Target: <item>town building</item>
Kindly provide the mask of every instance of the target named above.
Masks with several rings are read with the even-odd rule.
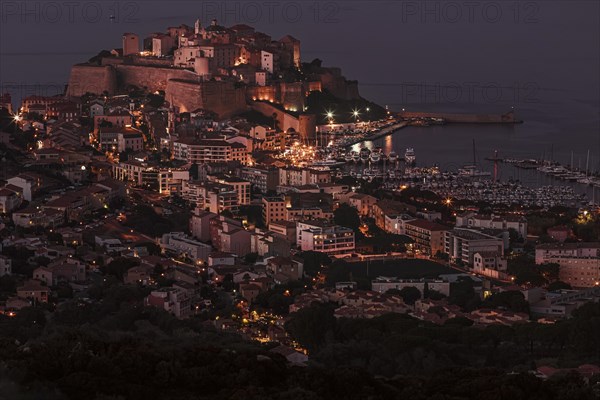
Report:
[[[292,244],[296,242],[296,221],[279,220],[271,222],[268,226],[268,229],[275,234],[280,236],[284,238]]]
[[[573,235],[572,229],[566,226],[562,225],[563,226],[557,226],[549,227],[546,231],[546,232],[550,238],[559,242],[563,242],[565,241]]]
[[[279,183],[279,170],[276,168],[262,167],[243,167],[240,172],[240,177],[245,180],[251,183],[252,187],[259,190],[261,193],[265,194],[270,191],[275,191]]]
[[[123,107],[116,107],[108,109],[104,108],[100,109],[97,105],[94,109],[94,120],[94,131],[96,135],[101,130],[107,128],[113,128],[115,129],[129,127],[133,126],[133,115],[129,110]],[[92,109],[90,106],[90,113],[92,113]]]
[[[248,153],[246,147],[239,143],[230,143],[224,140],[216,140],[189,138],[183,139],[179,139],[173,142],[173,157],[178,160],[183,160],[190,164],[194,163],[199,164],[232,161],[238,161],[244,164],[248,161]]]
[[[429,279],[409,279],[405,280],[401,279],[384,277],[379,277],[372,281],[372,290],[380,293],[384,293],[391,289],[401,290],[407,287],[415,287],[421,292],[421,299],[425,295],[426,289],[436,291],[448,297],[450,293],[450,285],[449,281]]]
[[[212,251],[212,247],[209,245],[193,239],[182,232],[171,232],[163,235],[159,243],[163,252],[170,255],[185,257],[191,259],[193,262],[206,261],[209,255]]]
[[[464,227],[474,229],[483,228],[505,230],[513,229],[524,239],[527,235],[527,221],[525,217],[518,215],[484,215],[471,212],[457,215],[456,220],[456,227]]]
[[[217,183],[231,187],[237,194],[238,200],[238,205],[249,205],[251,197],[251,183],[242,179],[237,178],[232,176],[225,175],[209,176],[209,180]]]
[[[353,251],[355,247],[355,235],[352,229],[337,225],[333,225],[328,221],[318,220],[312,221],[297,222],[296,235],[296,245],[303,251],[316,251],[331,254],[338,254],[349,253]]]
[[[11,186],[15,189],[10,189],[11,185],[6,185],[9,187],[0,188],[0,214],[7,214],[18,208],[22,203],[23,200],[22,195],[22,189],[17,187]]]
[[[266,259],[266,270],[268,275],[272,277],[276,283],[285,283],[302,279],[304,272],[303,265],[300,261],[287,257],[276,256]]]
[[[28,280],[21,286],[17,288],[17,297],[24,299],[28,299],[38,303],[48,303],[49,287],[42,285],[41,281],[33,280]]]
[[[555,243],[541,244],[536,247],[535,254],[535,260],[536,264],[540,264],[552,262],[557,262],[558,259],[566,259],[571,258],[575,259],[594,258],[600,258],[600,242],[577,242],[575,243]]]
[[[189,317],[191,314],[191,300],[186,291],[177,288],[169,287],[153,291],[146,298],[144,303],[148,306],[152,306],[166,311],[178,318],[183,319]]]
[[[281,256],[286,257],[290,255],[291,245],[293,243],[284,236],[269,230],[265,231],[257,228],[251,235],[251,253],[257,253],[260,257]]]
[[[474,253],[473,260],[473,269],[477,274],[487,276],[491,278],[503,280],[509,279],[506,273],[507,269],[507,260],[500,255],[497,251],[478,251]]]
[[[117,140],[117,151],[122,152],[128,150],[135,152],[143,150],[144,146],[143,135],[141,132],[132,132],[130,133],[118,133]]]
[[[263,207],[262,214],[265,225],[269,226],[271,222],[282,220],[286,220],[286,200],[282,197],[262,197],[262,205]]]
[[[577,290],[562,290],[550,292],[542,288],[537,287],[522,291],[526,301],[530,304],[530,312],[534,317],[567,318],[572,317],[572,312],[585,304],[592,302],[596,303],[600,302],[600,286],[593,286],[593,287]]]
[[[330,171],[317,169],[306,168],[302,168],[290,166],[290,167],[279,168],[279,186],[299,186],[315,184],[331,183],[331,175]]]
[[[210,225],[210,220],[218,217],[218,214],[209,211],[205,211],[201,208],[195,208],[190,218],[190,224],[189,228],[192,236],[197,239],[204,242],[208,242],[211,238]]]
[[[0,277],[7,275],[11,275],[12,273],[12,261],[10,258],[3,255],[0,255]]]
[[[10,188],[12,191],[14,187],[21,192],[24,200],[31,202],[39,190],[42,188],[44,177],[38,174],[34,173],[26,172],[10,178],[7,181],[6,187]]]
[[[331,220],[333,217],[333,213],[329,206],[325,206],[323,207],[289,207],[285,209],[285,221],[302,221],[316,219],[327,219]]]
[[[440,224],[422,219],[415,219],[405,223],[405,234],[411,238],[414,241],[413,248],[417,251],[430,255],[434,255],[445,250],[445,233],[451,229]]]
[[[186,200],[195,204],[197,208],[219,214],[225,211],[235,212],[239,209],[238,196],[238,192],[228,185],[218,183],[191,181],[183,182],[181,197]]]
[[[224,224],[222,228],[218,232],[220,240],[217,249],[223,252],[229,252],[241,257],[246,255],[251,252],[251,233],[247,231],[241,226],[234,226],[230,224]]]
[[[366,217],[371,217],[374,211],[373,209],[378,200],[374,197],[366,194],[360,193],[356,193],[349,196],[347,203],[351,206],[356,208],[361,216]],[[385,226],[391,228],[392,224],[390,223]],[[387,231],[384,227],[383,229]]]
[[[30,207],[13,212],[12,217],[13,223],[17,226],[26,228],[33,227],[56,227],[65,223],[65,213],[61,211],[49,208],[42,208],[35,206],[28,206]]]
[[[375,220],[376,225],[381,229],[389,233],[398,234],[406,234],[405,222],[416,219],[410,216],[416,214],[416,207],[401,202],[390,200],[381,200],[372,205],[372,216]]]
[[[496,266],[494,269],[498,269],[498,264],[506,264],[500,261],[504,255],[504,242],[501,238],[495,237],[473,229],[457,228],[450,230],[444,231],[444,248],[442,251],[448,254],[453,261],[459,261],[468,266],[474,267],[476,253],[480,253],[477,262],[477,267],[481,269]],[[501,267],[502,271],[506,267]]]

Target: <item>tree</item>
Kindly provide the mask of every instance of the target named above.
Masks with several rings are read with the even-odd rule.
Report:
[[[334,220],[335,224],[350,228],[357,232],[360,225],[360,217],[357,209],[353,207],[346,204],[341,204],[334,212]]]
[[[229,210],[225,210],[220,213],[223,217],[229,218],[233,218],[233,213]]]
[[[508,230],[509,234],[509,240],[511,244],[516,243],[523,242],[523,240],[520,235],[518,231],[513,228],[509,228]]]
[[[527,313],[529,310],[529,305],[524,296],[520,291],[506,291],[504,292],[496,293],[489,297],[483,302],[482,306],[490,308],[505,308],[511,311],[516,312],[523,312]]]
[[[336,320],[333,314],[333,306],[324,304],[315,303],[309,307],[304,308],[293,314],[292,318],[285,325],[286,330],[303,346],[312,351],[316,351],[324,345],[327,332],[332,332],[335,330]]]
[[[538,270],[539,268],[539,271],[546,280],[550,282],[557,281],[559,278],[559,273],[560,267],[558,263],[546,263],[539,265]]]
[[[103,266],[99,269],[105,274],[112,275],[116,277],[117,279],[122,280],[125,273],[131,268],[139,264],[137,260],[129,258],[122,257],[118,257],[105,266]]]
[[[148,103],[151,107],[156,108],[160,108],[164,103],[164,96],[159,95],[155,94],[149,94],[148,97]]]
[[[302,260],[303,258],[304,271],[307,276],[313,277],[317,275],[321,270],[322,266],[331,265],[331,258],[324,253],[313,251],[306,251],[301,254]]]
[[[421,298],[421,291],[415,287],[413,286],[409,286],[402,288],[399,292],[399,294],[403,299],[405,303],[410,305],[414,305],[416,301],[417,300]]]
[[[424,299],[425,298],[436,301],[441,300],[446,297],[445,295],[438,291],[433,289],[428,289],[427,293],[425,294],[424,295]]]
[[[329,286],[334,286],[336,282],[342,282],[350,280],[350,274],[349,270],[348,265],[345,261],[341,260],[337,260],[328,267],[325,273],[326,275],[326,284]]]
[[[547,290],[549,291],[568,290],[572,289],[571,285],[568,284],[562,281],[554,281],[548,285]]]
[[[454,304],[466,310],[470,311],[476,308],[480,302],[479,296],[475,293],[473,280],[468,277],[461,277],[455,282],[451,283],[449,300],[450,304]]]
[[[61,234],[57,232],[48,232],[46,235],[47,238],[49,242],[50,242],[62,245],[63,243],[63,239]]]
[[[258,258],[258,253],[249,253],[245,255],[244,259],[245,263],[250,264],[255,264]]]

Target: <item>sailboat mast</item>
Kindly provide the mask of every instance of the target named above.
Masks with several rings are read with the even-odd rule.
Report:
[[[571,151],[571,156],[570,169],[572,170],[574,169],[573,166],[574,168],[573,163],[573,151]]]
[[[586,177],[588,176],[589,162],[589,157],[590,153],[589,148],[587,152],[586,165]]]

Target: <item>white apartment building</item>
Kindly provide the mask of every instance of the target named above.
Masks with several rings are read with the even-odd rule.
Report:
[[[181,139],[173,142],[173,156],[175,159],[197,164],[208,163],[223,162],[235,160],[243,163],[247,163],[247,149],[242,143],[230,143],[223,140],[210,140],[204,139],[200,140],[191,138],[193,139]]]
[[[209,179],[214,182],[231,187],[237,194],[238,198],[238,205],[246,205],[250,204],[251,196],[251,183],[247,181],[235,177],[229,176],[211,176]]]
[[[560,243],[544,244],[536,246],[536,264],[551,263],[556,263],[560,265],[559,275],[559,279],[573,286],[578,288],[600,286],[600,242],[581,242],[579,243]]]
[[[556,262],[557,259],[576,258],[600,258],[600,242],[580,242],[578,243],[556,243],[542,244],[537,246],[535,252],[535,258],[536,264],[541,264],[551,262]]]
[[[163,235],[159,243],[163,252],[188,257],[196,262],[201,261],[206,261],[209,255],[212,251],[212,246],[198,241],[188,236],[182,232],[171,232]]]
[[[186,200],[195,203],[198,208],[203,210],[207,210],[213,213],[220,213],[226,210],[236,212],[239,206],[238,199],[238,193],[231,186],[210,182],[206,182],[184,181],[182,191],[182,197]]]
[[[330,254],[338,254],[352,252],[355,247],[355,235],[352,229],[336,225],[332,225],[327,221],[306,221],[304,222],[297,222],[296,235],[296,242],[302,251],[317,251]]]
[[[492,253],[497,257],[503,258],[504,252],[504,241],[500,238],[485,234],[476,230],[460,228],[456,228],[445,232],[444,245],[444,251],[449,255],[451,260],[461,260],[465,265],[474,266],[474,258],[476,253],[484,253],[486,258],[490,258]]]
[[[379,277],[372,281],[372,290],[380,293],[384,293],[391,289],[401,290],[406,287],[416,287],[421,293],[422,299],[425,291],[425,285],[427,285],[428,290],[434,290],[446,296],[449,296],[450,290],[450,285],[449,281],[428,279],[412,279],[404,280],[395,278]]]
[[[469,212],[461,215],[457,215],[456,220],[456,227],[477,228],[485,228],[506,230],[511,229],[516,230],[522,238],[527,237],[527,221],[525,217],[516,215],[507,215],[501,216],[493,215],[483,215]]]
[[[163,309],[176,317],[181,319],[189,317],[191,313],[191,300],[186,291],[178,288],[168,287],[167,288],[163,288],[151,292],[150,295],[146,297],[145,302],[146,305]]]

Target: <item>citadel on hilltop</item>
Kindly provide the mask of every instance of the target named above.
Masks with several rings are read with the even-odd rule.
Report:
[[[112,95],[126,92],[132,89],[140,89],[150,92],[164,92],[166,101],[179,112],[189,112],[199,109],[209,110],[224,118],[252,109],[270,117],[276,114],[282,128],[292,127],[306,137],[314,135],[315,115],[301,115],[306,109],[306,99],[309,93],[326,89],[328,93],[342,100],[360,99],[357,82],[345,80],[339,68],[325,68],[317,61],[303,66],[301,62],[301,42],[288,34],[277,41],[247,25],[240,24],[228,28],[220,25],[215,20],[204,28],[198,19],[193,28],[186,25],[168,28],[166,33],[155,33],[144,39],[140,50],[140,37],[134,33],[124,33],[122,48],[102,52],[88,62],[73,66],[67,92],[67,97],[80,97],[88,93]]]

